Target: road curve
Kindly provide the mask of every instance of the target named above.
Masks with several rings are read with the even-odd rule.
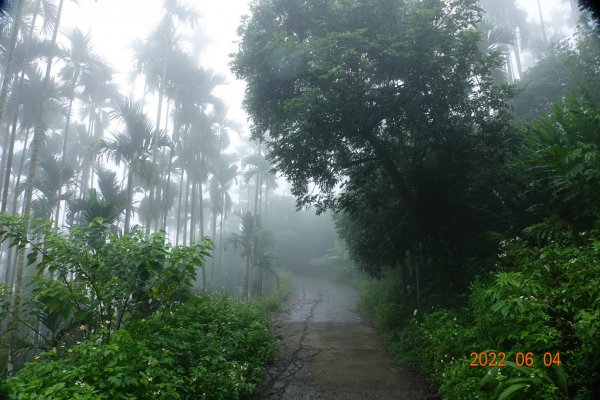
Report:
[[[294,276],[295,292],[288,304],[288,310],[280,315],[276,322],[277,335],[280,342],[280,355],[268,372],[269,377],[263,386],[258,399],[273,400],[320,400],[352,399],[369,400],[415,400],[436,399],[421,375],[411,368],[398,364],[384,346],[383,339],[365,318],[358,311],[358,294],[355,289],[322,277]]]

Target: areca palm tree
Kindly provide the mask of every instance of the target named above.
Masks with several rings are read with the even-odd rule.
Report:
[[[119,92],[117,87],[112,81],[112,74],[107,74],[107,70],[95,68],[88,73],[81,76],[81,82],[82,90],[77,96],[81,102],[80,115],[82,119],[87,120],[87,128],[85,141],[89,145],[76,147],[81,151],[80,157],[82,161],[81,191],[84,196],[94,180],[93,177],[94,164],[98,162],[98,155],[100,151],[100,145],[106,128],[110,123],[110,110],[116,108],[116,102],[119,97]]]
[[[0,89],[0,121],[2,120],[8,95],[9,86],[13,76],[14,53],[19,35],[19,30],[20,30],[23,17],[24,1],[18,1],[15,17],[13,20],[13,28],[10,43],[7,49],[7,55],[4,67],[2,85]],[[7,143],[8,139],[3,142]]]
[[[63,163],[66,163],[66,159],[69,129],[70,125],[73,104],[77,90],[81,83],[89,82],[93,79],[98,79],[102,81],[111,75],[109,68],[99,56],[95,54],[91,45],[91,38],[89,34],[85,34],[80,30],[76,28],[68,35],[71,45],[63,58],[65,65],[61,70],[59,75],[64,83],[69,94],[67,115],[63,138],[62,155]],[[60,202],[56,205],[55,220],[55,225],[58,225],[60,209]],[[59,177],[59,187],[62,187],[63,176]]]
[[[39,161],[40,173],[36,174],[33,186],[38,195],[37,199],[32,201],[32,216],[46,219],[50,218],[57,204],[62,200],[67,200],[71,197],[72,192],[61,193],[62,182],[59,184],[59,176],[63,176],[63,182],[68,182],[74,177],[74,169],[69,165],[58,161],[57,157],[51,156],[46,156]]]
[[[516,0],[481,0],[481,4],[488,16],[483,20],[483,25],[487,25],[486,30],[488,34],[487,42],[490,42],[490,38],[497,38],[498,48],[505,54],[509,79],[514,80],[512,78],[516,75],[511,70],[512,66],[511,61],[511,54],[514,54],[517,70],[519,77],[522,73],[521,56],[521,51],[528,48],[532,36],[531,25],[527,20],[527,12],[518,6]]]
[[[240,256],[246,260],[246,271],[244,289],[244,296],[249,299],[250,295],[249,286],[251,270],[251,262],[255,259],[254,254],[258,244],[258,238],[260,230],[260,224],[256,216],[249,211],[241,211],[235,214],[241,218],[240,233],[232,233],[227,240],[227,243],[233,245],[235,252],[239,252]]]
[[[89,225],[95,218],[102,218],[104,222],[110,224],[116,231],[116,226],[122,214],[128,207],[128,196],[126,190],[121,190],[117,181],[116,172],[101,168],[97,170],[98,176],[98,185],[99,191],[90,188],[88,198],[81,198],[68,201],[68,215],[70,220],[74,223],[82,225]],[[79,214],[78,218],[74,217]]]
[[[124,130],[114,133],[112,140],[103,140],[101,144],[102,151],[118,165],[122,162],[127,166],[127,178],[126,189],[128,202],[126,212],[124,226],[124,234],[129,232],[133,200],[134,176],[146,181],[155,179],[156,174],[152,162],[152,155],[155,149],[170,146],[170,142],[167,136],[162,131],[157,135],[153,134],[154,128],[147,115],[143,113],[141,106],[127,98],[119,100],[117,109],[112,114],[112,118],[121,122],[124,126]]]
[[[242,160],[242,167],[246,168],[244,175],[248,183],[254,176],[256,182],[255,189],[255,214],[260,215],[262,214],[262,195],[263,191],[262,187],[265,186],[265,210],[264,221],[266,221],[266,214],[268,210],[268,191],[277,187],[276,177],[272,173],[273,167],[260,152],[260,146],[259,147],[259,152],[248,155]]]
[[[230,192],[232,185],[238,174],[238,170],[233,157],[229,155],[222,154],[214,163],[212,167],[212,176],[210,180],[210,190],[209,190],[212,206],[212,238],[216,241],[217,218],[220,214],[220,228],[218,245],[219,257],[219,270],[221,265],[222,249],[223,219],[231,212],[232,204],[232,199],[229,192]],[[212,273],[214,281],[215,256],[213,257],[211,262],[212,264]]]
[[[39,15],[43,16],[42,32],[55,24],[56,10],[50,0],[38,0],[30,13],[28,4],[25,4],[24,16],[31,14],[29,19],[25,17],[22,30],[28,32],[12,51],[7,55],[14,60],[15,72],[20,71],[18,76],[15,74],[10,97],[6,104],[5,113],[12,116],[13,123],[9,138],[9,129],[4,130],[4,142],[9,144],[2,146],[2,153],[0,170],[5,172],[0,174],[0,191],[2,195],[4,206],[1,211],[5,211],[7,198],[11,167],[16,137],[16,126],[20,103],[23,97],[22,93],[26,79],[26,75],[42,56],[46,56],[53,51],[54,45],[40,39],[34,35],[37,20]],[[8,63],[4,78],[9,78]]]
[[[141,50],[137,57],[138,62],[137,68],[139,72],[144,71],[146,74],[146,84],[157,90],[158,94],[158,104],[156,118],[156,126],[155,135],[159,135],[163,103],[167,87],[168,69],[170,63],[171,55],[177,47],[177,43],[176,22],[189,26],[193,28],[196,24],[199,16],[195,10],[178,0],[163,0],[163,5],[164,13],[155,30],[147,39],[145,45],[135,47]],[[152,162],[156,164],[157,152],[155,151],[152,157]],[[150,194],[152,200],[154,196],[154,188],[151,187]]]
[[[18,97],[16,97],[10,100],[14,103],[15,113],[13,124],[14,129],[18,118],[20,134],[26,137],[25,143],[31,131],[35,126],[36,120],[41,114],[43,126],[45,130],[55,122],[59,122],[58,118],[64,109],[61,101],[62,93],[58,85],[52,79],[46,84],[39,70],[29,67],[22,82]],[[12,167],[13,153],[16,137],[16,128],[11,133],[11,139],[7,156],[6,168],[2,194],[2,204],[0,207],[0,211],[6,211],[8,197],[10,178],[10,172]],[[14,178],[14,188],[13,193],[18,194],[23,193],[23,186],[20,181],[21,173],[18,173]],[[46,86],[46,101],[43,110],[39,110],[43,87]],[[24,158],[18,171],[22,171]]]

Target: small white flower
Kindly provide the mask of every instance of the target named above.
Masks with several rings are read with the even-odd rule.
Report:
[[[415,315],[416,317],[417,313],[417,309],[415,309],[413,313],[413,315]]]

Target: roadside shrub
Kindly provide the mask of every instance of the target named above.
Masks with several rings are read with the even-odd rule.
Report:
[[[98,334],[67,351],[65,358],[59,358],[56,349],[42,355],[39,359],[29,363],[18,373],[7,381],[11,399],[25,400],[42,399],[221,399],[250,399],[263,375],[263,365],[273,357],[275,349],[267,314],[260,305],[220,297],[214,298],[203,297],[190,300],[173,310],[163,309],[127,330],[119,330],[109,335]]]
[[[504,241],[496,266],[498,271],[473,284],[467,307],[459,309],[437,309],[423,312],[415,309],[407,324],[403,305],[390,305],[394,301],[403,301],[400,297],[393,298],[380,289],[394,287],[394,276],[390,275],[386,284],[374,281],[363,285],[365,309],[385,332],[390,348],[401,361],[416,365],[437,384],[444,399],[478,398],[483,399],[593,399],[600,395],[600,269],[600,241],[589,239],[587,234],[582,234],[568,242],[554,242],[542,247],[530,247],[520,240]],[[506,367],[470,366],[474,353],[493,352],[506,352]],[[517,352],[533,354],[533,366],[516,365]],[[560,353],[560,364],[544,365],[543,356],[547,351],[553,355]]]

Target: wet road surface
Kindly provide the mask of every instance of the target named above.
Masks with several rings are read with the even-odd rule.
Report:
[[[264,384],[259,398],[270,400],[364,399],[368,400],[391,399],[423,400],[435,398],[422,376],[409,367],[399,365],[385,348],[382,337],[358,311],[358,294],[355,289],[325,278],[294,276],[295,293],[289,301],[288,310],[280,315],[275,324],[280,346],[280,355],[268,372],[269,378]]]

